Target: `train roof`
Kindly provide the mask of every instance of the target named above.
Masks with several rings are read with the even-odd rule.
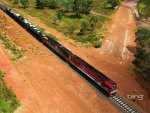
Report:
[[[70,50],[63,46],[61,46],[61,49],[66,52],[70,55],[74,54],[70,51]]]
[[[76,55],[74,53],[73,58],[74,56],[77,60],[78,58],[78,62],[79,61],[88,67],[93,71],[100,77],[108,81],[113,85],[116,85],[116,83],[109,78],[107,76],[100,72],[95,68],[86,62]]]
[[[46,36],[48,37],[48,41],[52,42],[53,43],[57,44],[57,46],[63,46],[61,44],[51,37],[50,36]]]
[[[0,2],[0,7],[4,10],[6,11],[8,9],[6,5],[4,3]]]

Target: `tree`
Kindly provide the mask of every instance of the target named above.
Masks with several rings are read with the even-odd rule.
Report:
[[[80,12],[81,14],[80,7],[81,9],[81,4],[80,0],[74,0],[73,3],[73,8],[72,6],[73,11],[77,17],[80,17]]]
[[[29,3],[29,0],[22,0],[20,1],[24,9],[28,7]]]
[[[99,20],[100,19],[96,16],[92,16],[90,20],[91,27],[91,31],[94,31],[96,24]]]
[[[81,9],[82,13],[89,14],[89,13],[93,6],[93,0],[82,0],[82,8]]]
[[[150,80],[150,75],[149,77],[150,73],[150,50],[149,52],[150,48],[150,30],[144,29],[140,28],[142,29],[138,29],[136,33],[137,38],[136,39],[137,46],[135,56],[135,61],[134,59],[133,63],[135,66],[135,71],[140,74],[143,75],[142,77],[148,80]]]
[[[148,19],[150,16],[150,0],[139,0],[137,4],[137,8],[140,15]]]
[[[57,0],[46,0],[46,6],[53,9],[57,8],[59,1]]]
[[[13,0],[13,4],[18,4],[19,2],[19,0]]]
[[[45,7],[46,1],[47,0],[36,0],[36,6],[41,9],[43,9]]]
[[[72,7],[73,5],[73,1],[75,0],[61,0],[59,3],[59,5],[63,8],[60,8],[64,11],[69,11],[73,9]]]
[[[62,10],[58,10],[57,12],[57,16],[59,20],[63,18],[62,17],[64,16],[64,11]]]
[[[68,32],[69,34],[73,34],[74,32],[77,28],[74,24],[69,24],[68,28]]]
[[[110,5],[114,8],[120,4],[120,0],[107,0],[107,4],[112,4]]]
[[[93,6],[93,0],[60,0],[62,1],[58,1],[60,2],[56,4],[58,5],[58,4],[63,7],[61,8],[64,10],[70,11],[70,10],[74,12],[76,17],[80,17],[80,14],[83,13],[88,14]]]
[[[82,21],[80,32],[80,35],[83,35],[88,28],[89,27],[89,23],[86,21]]]

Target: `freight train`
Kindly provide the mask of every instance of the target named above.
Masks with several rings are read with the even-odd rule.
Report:
[[[55,40],[42,31],[37,28],[37,27],[32,24],[26,19],[23,17],[18,13],[17,13],[13,10],[6,6],[4,3],[0,2],[0,8],[6,13],[10,16],[16,21],[24,27],[24,28],[32,33],[38,37],[35,38],[39,38],[42,42],[43,43],[54,50],[56,52],[65,59],[67,60],[67,62],[71,64],[75,67],[81,71],[89,78],[93,81],[100,87],[105,91],[106,91],[109,96],[115,95],[117,91],[117,84],[105,75],[92,66],[88,63],[86,62],[82,59],[73,53],[65,47]]]

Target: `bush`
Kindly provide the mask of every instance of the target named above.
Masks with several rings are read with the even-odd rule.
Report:
[[[114,8],[119,5],[121,1],[119,0],[107,0],[107,5],[105,6],[110,7],[110,5],[113,9]]]
[[[139,0],[137,7],[140,14],[141,15],[147,18],[150,17],[150,1],[148,0]]]
[[[21,3],[24,9],[27,8],[29,4],[29,0],[20,0]]]
[[[102,46],[102,42],[100,41],[99,41],[95,43],[94,46],[96,48],[98,48]]]
[[[63,15],[64,17],[64,11],[62,10],[57,11],[57,14],[56,14],[59,20],[62,19]]]
[[[82,36],[87,29],[88,29],[89,25],[89,23],[88,22],[84,20],[83,22],[82,20],[81,26],[80,33]]]
[[[50,8],[53,9],[57,8],[58,6],[59,1],[57,0],[46,0],[46,4],[45,5]]]
[[[78,27],[73,24],[70,24],[68,27],[68,32],[69,34],[73,34],[74,32],[77,28]]]
[[[90,20],[90,23],[91,31],[94,31],[96,24],[99,20],[99,17],[97,16],[92,16]]]
[[[78,37],[78,41],[84,44],[88,44],[89,45],[90,44],[97,48],[100,47],[101,47],[102,43],[100,39],[104,37],[103,36],[102,34],[97,34],[93,33],[88,36],[82,37]]]
[[[36,7],[40,9],[43,9],[44,8],[46,4],[46,0],[36,0]]]
[[[149,77],[150,73],[150,45],[149,47],[150,43],[150,30],[144,29],[138,29],[136,33],[137,38],[136,39],[137,46],[135,56],[135,60],[133,62],[134,66],[135,64],[135,68],[134,70],[139,74],[144,75],[141,77],[145,78],[145,76],[147,80],[150,80],[150,75]]]
[[[150,31],[146,29],[138,29],[136,32],[136,37],[137,35],[136,42],[137,42],[139,46],[145,47],[146,45],[150,44]]]
[[[52,19],[52,24],[58,25],[59,21],[58,17],[56,16],[55,15]]]
[[[18,4],[19,2],[19,0],[13,0],[13,4]]]

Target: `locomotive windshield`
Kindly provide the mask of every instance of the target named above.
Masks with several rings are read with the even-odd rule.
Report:
[[[116,85],[113,85],[111,88],[111,90],[116,90],[117,89]]]

